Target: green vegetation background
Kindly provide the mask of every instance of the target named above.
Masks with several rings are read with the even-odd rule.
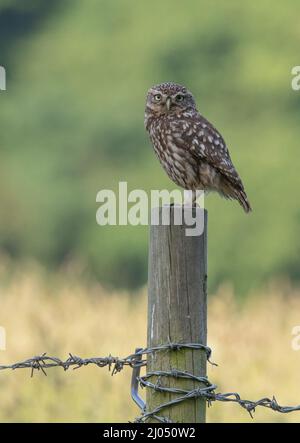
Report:
[[[152,84],[168,80],[185,83],[195,94],[200,111],[219,128],[228,144],[235,164],[243,179],[254,210],[252,216],[246,216],[237,204],[212,195],[206,199],[209,215],[209,280],[211,291],[222,281],[232,281],[241,294],[275,276],[287,276],[296,281],[299,277],[300,236],[299,169],[300,152],[299,145],[300,93],[291,90],[291,68],[299,63],[300,16],[298,1],[186,1],[170,0],[149,2],[133,0],[33,1],[0,0],[0,63],[7,69],[7,92],[0,92],[0,206],[0,250],[17,262],[32,257],[48,268],[55,268],[67,262],[79,262],[82,275],[93,275],[108,284],[121,287],[136,287],[146,282],[147,266],[147,227],[98,227],[95,220],[97,191],[104,188],[116,189],[119,181],[127,180],[129,188],[155,189],[174,188],[155,157],[143,127],[145,93]]]

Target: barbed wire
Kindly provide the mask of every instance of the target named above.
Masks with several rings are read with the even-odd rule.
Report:
[[[209,381],[207,377],[200,377],[186,371],[182,371],[175,369],[168,371],[151,371],[142,376],[137,377],[139,383],[142,388],[146,388],[161,392],[178,395],[169,401],[159,405],[151,411],[142,410],[141,416],[136,419],[135,422],[146,422],[148,419],[153,418],[162,423],[171,423],[170,419],[159,414],[165,409],[190,399],[202,398],[206,399],[209,407],[215,401],[236,403],[246,410],[252,418],[257,407],[264,407],[280,413],[287,413],[300,411],[300,405],[292,406],[283,406],[279,405],[275,397],[270,398],[266,397],[256,401],[242,399],[239,394],[235,392],[223,393],[216,392],[217,386]],[[109,371],[114,375],[122,370],[126,366],[133,368],[139,368],[147,365],[147,359],[141,357],[158,352],[175,351],[186,349],[200,350],[205,352],[207,359],[212,365],[217,365],[210,360],[212,351],[209,347],[198,343],[166,343],[158,346],[140,349],[136,352],[124,358],[121,358],[110,355],[102,357],[81,358],[70,353],[66,360],[62,360],[56,357],[49,356],[45,353],[10,365],[0,365],[0,371],[4,370],[31,369],[31,378],[35,371],[42,371],[43,375],[47,375],[46,369],[57,367],[62,367],[65,371],[72,367],[75,369],[90,365],[94,365],[101,368],[108,367]],[[190,390],[163,385],[163,379],[174,378],[189,379],[195,383],[199,383],[199,387]],[[149,381],[152,377],[156,377],[156,382]]]
[[[147,359],[141,359],[141,356],[161,351],[178,350],[185,348],[205,351],[208,361],[212,364],[216,365],[210,361],[212,350],[207,346],[196,343],[189,343],[185,344],[179,343],[170,343],[148,348],[144,348],[124,358],[115,357],[111,355],[103,357],[82,358],[69,353],[69,357],[65,360],[62,360],[56,357],[49,356],[45,353],[35,356],[23,361],[8,365],[0,365],[0,370],[17,369],[31,369],[31,378],[35,371],[42,371],[45,376],[46,374],[46,369],[57,367],[62,367],[65,371],[74,365],[73,369],[77,369],[83,366],[94,365],[98,367],[107,367],[110,371],[112,367],[112,375],[113,375],[119,372],[126,366],[130,366],[131,368],[143,366],[147,364]]]
[[[129,359],[126,358],[122,359],[111,355],[104,357],[81,358],[70,353],[68,358],[66,360],[62,360],[56,357],[48,356],[45,352],[41,355],[32,357],[26,360],[9,365],[1,365],[0,370],[13,369],[11,370],[31,368],[31,378],[35,371],[42,371],[44,375],[47,375],[46,370],[47,369],[55,367],[62,367],[65,371],[74,365],[73,369],[77,369],[83,366],[91,365],[95,365],[102,368],[108,366],[110,371],[112,367],[112,375],[122,370],[125,365],[132,366],[133,362]]]
[[[138,377],[141,386],[160,392],[180,395],[173,399],[156,407],[151,411],[143,411],[140,417],[136,419],[136,422],[145,422],[150,418],[154,418],[161,422],[171,422],[166,417],[162,417],[158,415],[162,410],[192,398],[206,398],[209,407],[215,401],[237,403],[247,411],[253,419],[253,414],[258,406],[268,408],[281,413],[288,413],[300,410],[300,405],[292,407],[279,405],[274,395],[271,399],[266,397],[256,401],[242,399],[239,394],[235,392],[225,393],[216,393],[217,385],[211,383],[207,377],[199,377],[184,371],[172,370],[170,371],[153,371],[148,373],[144,376]],[[162,382],[163,377],[167,377],[189,379],[202,385],[203,386],[190,390],[173,387],[164,386]],[[156,383],[152,383],[148,379],[154,376],[158,377]]]

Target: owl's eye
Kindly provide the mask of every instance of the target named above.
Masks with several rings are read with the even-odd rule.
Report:
[[[182,102],[184,99],[184,95],[181,94],[177,94],[176,99],[177,102]]]
[[[162,97],[161,94],[155,94],[154,96],[154,100],[158,102],[160,101]]]

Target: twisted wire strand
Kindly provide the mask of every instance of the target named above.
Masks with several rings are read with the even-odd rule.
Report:
[[[115,357],[111,355],[104,357],[83,358],[69,353],[69,357],[65,360],[62,360],[56,357],[49,356],[45,353],[35,356],[23,361],[8,365],[0,365],[0,370],[31,368],[31,374],[32,376],[35,370],[39,371],[40,369],[46,376],[46,371],[44,370],[54,367],[61,367],[66,370],[73,366],[73,369],[77,369],[83,366],[92,365],[100,367],[107,367],[110,371],[112,367],[112,375],[113,375],[122,370],[126,366],[134,367],[145,366],[147,362],[146,359],[139,360],[140,356],[162,351],[178,350],[186,348],[204,350],[209,361],[212,352],[209,347],[201,344],[193,343],[169,343],[149,348],[144,348],[124,358]],[[211,362],[211,364],[216,364]]]
[[[235,392],[223,393],[216,393],[217,385],[211,383],[207,377],[198,377],[190,373],[174,370],[169,371],[153,371],[148,373],[144,376],[139,377],[139,382],[141,386],[161,392],[165,392],[179,395],[173,399],[158,406],[151,411],[142,411],[141,416],[136,419],[136,422],[146,422],[148,419],[153,418],[162,423],[166,421],[165,417],[158,415],[164,409],[169,408],[177,404],[190,399],[201,398],[206,398],[209,407],[215,401],[237,403],[249,413],[252,418],[255,411],[258,406],[268,408],[281,413],[288,413],[300,410],[300,405],[292,407],[279,405],[275,397],[270,398],[266,397],[256,401],[242,399],[239,394]],[[162,381],[163,377],[181,378],[190,379],[202,385],[192,390],[187,390],[180,388],[164,386]],[[149,381],[152,376],[158,377],[156,383]]]

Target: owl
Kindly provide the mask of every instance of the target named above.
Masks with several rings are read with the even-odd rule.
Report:
[[[145,113],[145,127],[148,132],[156,154],[159,160],[169,177],[179,186],[185,189],[193,191],[194,195],[196,190],[215,191],[225,198],[237,200],[247,214],[252,210],[242,182],[233,164],[224,140],[215,127],[198,112],[193,95],[183,86],[171,82],[167,82],[154,86],[148,90]]]

